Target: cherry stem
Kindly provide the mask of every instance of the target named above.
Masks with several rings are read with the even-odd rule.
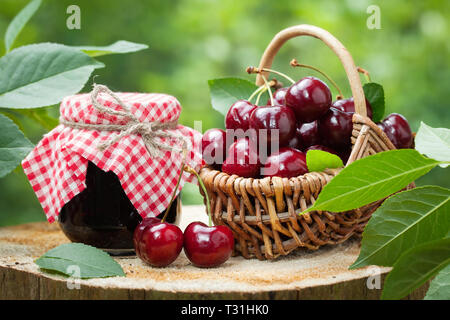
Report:
[[[250,103],[252,99],[264,89],[265,89],[265,85],[258,87],[251,95],[251,96],[247,99]]]
[[[311,69],[321,74],[322,75],[330,81],[334,87],[335,87],[339,94],[338,97],[340,97],[341,100],[344,96],[342,93],[342,92],[338,86],[335,81],[334,81],[325,73],[319,69],[315,67],[308,65],[303,64],[299,64],[296,59],[292,59],[290,63],[291,66],[294,67],[301,67]]]
[[[263,80],[268,91],[271,103],[271,106],[274,106],[274,101],[272,93],[268,82],[266,78],[263,74],[260,74]]]
[[[263,87],[263,90],[260,91],[255,102],[256,107],[259,103],[261,97],[264,92],[268,90],[267,89],[266,85],[261,86]]]
[[[364,75],[366,79],[366,81],[370,83],[371,82],[370,73],[366,70],[360,67],[357,67],[357,71],[360,73],[364,74]]]
[[[180,173],[178,177],[177,183],[172,195],[171,199],[167,208],[162,219],[161,220],[162,224],[164,222],[169,212],[177,193],[179,185],[180,184],[183,173],[183,169],[185,166],[186,157],[187,151],[186,149],[183,149],[182,162],[180,169]]]
[[[258,69],[260,68],[252,67],[253,66],[246,68],[247,73],[251,74],[252,73],[257,73],[262,75],[263,72],[268,72],[276,74],[281,76],[286,79],[293,84],[296,82],[291,78],[288,76],[278,71],[272,69],[264,68]]]
[[[257,94],[259,98],[261,95],[261,94],[265,92],[267,88],[266,89],[266,84],[264,84],[256,89],[247,100],[250,102]],[[275,79],[269,81],[269,85],[270,87],[274,87],[278,85],[280,83]],[[257,97],[257,101],[255,104],[256,106],[259,102],[259,100]]]
[[[206,200],[207,213],[209,217],[209,225],[211,228],[212,224],[212,216],[210,206],[210,202],[208,193],[206,188],[202,180],[202,179],[195,169],[187,165],[184,166],[184,171],[195,175],[196,176],[205,196]]]

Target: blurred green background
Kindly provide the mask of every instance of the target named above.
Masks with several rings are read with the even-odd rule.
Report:
[[[450,109],[448,90],[450,84],[449,57],[450,46],[449,37],[450,1],[365,1],[299,0],[295,1],[251,0],[242,1],[204,0],[155,1],[143,0],[126,1],[113,0],[47,0],[24,29],[14,46],[18,46],[37,42],[56,42],[73,45],[107,45],[121,39],[148,44],[151,48],[137,53],[99,57],[107,68],[95,70],[96,82],[105,84],[117,91],[163,92],[177,96],[183,107],[180,123],[193,127],[195,119],[203,121],[203,130],[215,127],[223,127],[223,116],[211,108],[207,83],[208,79],[230,76],[243,77],[253,81],[255,77],[245,74],[245,67],[257,64],[263,51],[274,35],[282,29],[295,24],[306,23],[325,28],[341,40],[353,56],[356,64],[370,71],[372,80],[382,84],[385,88],[387,113],[396,112],[403,114],[409,119],[412,129],[416,132],[421,120],[434,127],[449,127]],[[290,41],[279,52],[273,67],[297,79],[306,75],[319,76],[312,71],[293,69],[288,65],[291,58],[297,58],[300,62],[316,66],[327,72],[340,86],[348,97],[350,92],[344,72],[338,60],[324,44],[313,38],[298,38]],[[23,172],[19,169],[0,180],[0,225],[6,225],[45,220],[41,208]],[[2,38],[10,20],[29,2],[25,0],[0,0],[0,33]],[[434,184],[450,187],[450,171],[436,167],[431,173],[417,181],[417,185]],[[76,3],[81,9],[81,30],[70,30],[66,27],[67,7]],[[371,4],[377,4],[381,11],[381,29],[368,30],[366,24],[369,15],[366,11]],[[25,123],[26,134],[35,144],[46,131],[30,121]],[[199,203],[201,199],[195,186],[191,185],[184,189],[183,204]],[[3,40],[0,44],[0,52],[4,52]],[[89,91],[92,80],[83,90]]]

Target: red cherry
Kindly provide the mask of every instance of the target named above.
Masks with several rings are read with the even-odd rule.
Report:
[[[350,147],[351,143],[351,137],[353,125],[352,122],[352,114],[345,112],[339,110],[335,108],[330,108],[324,116],[319,120],[318,125],[319,133],[321,137],[322,143],[333,148],[338,149],[346,149]]]
[[[355,109],[354,100],[352,96],[351,98],[345,99],[336,100],[331,106],[341,111],[352,113],[352,114],[355,113]],[[371,120],[373,114],[371,106],[368,100],[366,98],[366,109],[367,115]]]
[[[138,225],[135,229],[133,235],[133,241],[136,254],[139,255],[141,246],[140,248],[141,243],[142,235],[145,229],[152,224],[159,223],[161,220],[158,218],[154,217],[150,217],[148,218],[144,218]]]
[[[281,149],[277,152],[272,154],[268,157],[263,170],[263,175],[266,177],[271,177],[275,176],[282,177],[294,177],[302,175],[308,172],[306,161],[306,157],[305,153],[293,148],[286,147]]]
[[[332,100],[332,95],[327,85],[319,79],[312,77],[305,77],[289,87],[285,97],[286,101],[286,106],[291,107],[295,113],[298,122],[307,123],[318,119],[330,108]]]
[[[225,120],[225,125],[226,129],[241,129],[245,131],[249,128],[249,120],[251,112],[257,107],[246,100],[239,100],[233,104],[228,111]]]
[[[186,227],[184,234],[184,250],[187,257],[195,266],[202,267],[215,267],[220,265],[227,261],[231,255],[234,245],[234,239],[232,231],[226,226],[222,225],[209,227],[201,222],[192,222]]]
[[[382,121],[381,126],[379,125],[393,143],[397,149],[411,148],[413,143],[413,138],[411,130],[408,122],[405,117],[396,113],[394,113],[389,115]]]
[[[202,153],[203,159],[207,164],[212,165],[221,165],[226,157],[226,132],[221,129],[209,129],[203,134],[202,141]]]
[[[296,127],[296,120],[294,112],[288,107],[279,105],[275,106],[271,106],[259,107],[254,110],[250,116],[249,127],[259,133],[259,129],[267,129],[267,144],[270,145],[273,141],[277,140],[279,146],[287,145],[290,139],[295,135]],[[275,138],[275,130],[278,130],[278,139]]]
[[[234,174],[243,177],[258,177],[260,169],[260,163],[257,150],[256,143],[250,143],[249,138],[240,138],[230,146],[228,151],[228,155],[222,167],[222,171],[231,175]]]
[[[302,149],[303,148],[301,139],[297,133],[291,140],[290,139],[287,146],[291,148],[294,148],[301,151]]]
[[[285,88],[280,88],[276,90],[273,94],[274,105],[281,105],[285,106],[285,97],[286,93],[289,88],[287,87],[283,87]],[[271,98],[269,98],[266,105],[270,106],[272,103],[270,99]]]
[[[297,136],[298,136],[301,143],[301,149],[305,149],[309,147],[310,146],[320,144],[321,141],[318,129],[318,124],[317,120],[309,123],[302,123],[298,124],[296,132]]]
[[[179,227],[165,222],[159,222],[153,223],[150,220],[149,224],[140,231],[135,231],[136,236],[141,235],[140,239],[135,239],[135,244],[136,254],[144,261],[149,264],[156,267],[164,267],[172,263],[178,256],[183,246],[183,234]]]
[[[350,148],[346,148],[348,149],[340,150],[338,153],[339,156],[343,162],[344,166],[346,164],[350,156],[352,149]]]
[[[384,124],[381,122],[375,124],[383,131],[386,130],[384,128]]]

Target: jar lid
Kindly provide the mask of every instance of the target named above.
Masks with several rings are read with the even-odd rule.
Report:
[[[41,204],[49,222],[53,222],[64,205],[86,188],[86,179],[87,167],[89,160],[104,171],[112,171],[117,175],[128,198],[142,217],[156,216],[167,208],[181,169],[182,160],[181,145],[179,137],[189,145],[185,163],[198,170],[202,164],[201,145],[202,134],[190,128],[177,124],[181,109],[181,105],[175,97],[165,94],[143,93],[113,93],[107,90],[100,90],[93,99],[93,93],[73,95],[63,99],[60,106],[61,124],[48,133],[22,162],[23,168]],[[196,178],[188,173],[184,173],[180,183],[179,191],[186,182],[191,182]],[[128,109],[130,116],[124,116],[124,108]],[[134,122],[135,126],[129,123],[132,117]],[[150,153],[156,149],[158,154]]]

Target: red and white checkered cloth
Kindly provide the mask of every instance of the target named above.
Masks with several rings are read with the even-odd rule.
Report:
[[[49,222],[54,222],[63,205],[86,188],[85,182],[88,160],[105,171],[112,171],[117,175],[128,198],[142,217],[151,217],[159,214],[167,207],[179,176],[182,157],[180,152],[162,150],[163,157],[150,157],[140,135],[135,134],[124,137],[104,151],[97,150],[98,144],[118,134],[118,132],[77,129],[59,125],[47,134],[43,138],[29,155],[22,162],[23,168],[41,204]],[[177,121],[182,108],[176,98],[163,94],[125,93],[115,93],[130,108],[132,113],[142,122],[146,121],[151,122],[155,121],[164,122]],[[120,117],[99,112],[91,103],[90,94],[79,94],[64,98],[60,107],[61,117],[66,120],[94,124],[124,124],[128,122]],[[192,149],[188,152],[186,163],[198,170],[202,164],[201,147],[202,134],[190,128],[178,125],[176,130],[191,141]],[[103,105],[116,110],[122,109],[109,95],[101,93],[97,100]],[[180,190],[185,182],[191,182],[196,178],[184,172],[180,185]],[[157,138],[168,144],[181,146],[181,144],[167,138]]]

